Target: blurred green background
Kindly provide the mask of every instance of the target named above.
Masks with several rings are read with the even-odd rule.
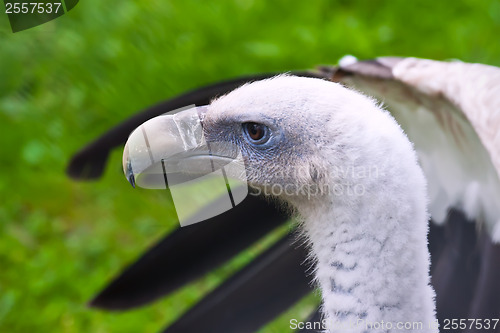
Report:
[[[413,56],[437,59],[454,59],[500,65],[500,1],[487,0],[445,1],[285,1],[243,0],[221,1],[154,1],[82,0],[72,11],[57,20],[13,35],[2,6],[0,16],[0,132],[1,139],[0,206],[0,332],[156,332],[172,321],[204,294],[263,249],[270,241],[258,244],[241,257],[172,296],[140,309],[121,313],[112,313],[86,308],[86,302],[128,263],[176,225],[167,218],[172,211],[164,192],[132,189],[121,173],[121,151],[114,151],[104,178],[94,183],[75,182],[66,177],[64,170],[71,154],[110,127],[145,107],[195,87],[244,74],[309,68],[319,64],[334,64],[343,55],[352,54],[362,59],[386,55]],[[289,318],[304,318],[319,297],[312,295],[261,332],[287,332]]]

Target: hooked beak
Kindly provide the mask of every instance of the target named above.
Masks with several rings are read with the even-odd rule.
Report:
[[[195,107],[175,114],[163,115],[149,120],[136,129],[130,136],[125,146],[123,157],[123,168],[126,177],[133,187],[137,186],[150,189],[164,189],[169,188],[176,212],[181,226],[192,224],[212,217],[230,209],[242,201],[248,193],[245,170],[241,153],[236,145],[223,139],[219,142],[206,142],[202,122],[207,107]]]
[[[131,134],[125,146],[123,157],[123,169],[127,179],[133,187],[138,186],[151,189],[164,189],[169,186],[188,181],[214,172],[235,161],[238,157],[238,148],[230,142],[217,142],[207,143],[205,139],[201,120],[206,111],[206,107],[195,107],[177,113],[155,117],[144,123]]]
[[[165,167],[163,162],[176,154],[192,150],[203,145],[204,141],[199,112],[204,111],[196,107],[174,114],[164,115],[153,118],[144,123],[131,133],[125,147],[123,157],[123,167],[126,178],[135,189],[135,185],[148,188],[165,188],[165,181],[163,177]]]

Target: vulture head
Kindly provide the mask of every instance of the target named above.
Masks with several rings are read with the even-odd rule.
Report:
[[[254,194],[262,194],[280,199],[296,208],[301,207],[305,208],[320,202],[330,203],[336,196],[336,200],[352,200],[377,186],[379,191],[383,179],[400,178],[410,179],[421,173],[413,164],[416,160],[412,148],[399,126],[388,112],[382,110],[376,101],[336,83],[319,79],[281,75],[276,77],[244,85],[228,94],[214,100],[210,105],[177,114],[177,118],[201,119],[201,126],[196,130],[203,132],[204,138],[186,146],[179,143],[179,135],[185,143],[192,130],[178,134],[177,138],[168,142],[162,141],[172,125],[172,116],[160,116],[149,121],[148,136],[149,143],[158,140],[156,144],[158,157],[153,159],[136,156],[134,165],[141,164],[139,171],[131,170],[131,155],[127,145],[124,156],[124,169],[129,181],[141,175],[141,171],[160,164],[161,158],[168,165],[169,160],[176,160],[175,172],[181,170],[185,173],[202,174],[207,170],[196,168],[195,159],[221,159],[221,166],[234,160],[245,166],[245,178]],[[212,149],[199,149],[202,141],[212,145]],[[190,149],[196,153],[183,154]],[[240,175],[231,175],[237,178],[244,177]],[[179,164],[179,158],[186,159]]]
[[[303,221],[304,232],[311,246],[311,255],[316,261],[315,277],[321,288],[324,302],[323,311],[330,331],[341,325],[362,320],[369,322],[398,322],[417,321],[430,325],[434,320],[433,291],[429,284],[429,255],[427,249],[427,233],[426,184],[411,143],[394,119],[373,100],[355,91],[325,80],[284,75],[247,84],[215,100],[205,107],[191,109],[172,115],[150,119],[131,135],[124,152],[124,170],[132,184],[148,171],[157,168],[158,174],[173,173],[195,175],[207,173],[206,163],[199,162],[210,160],[222,167],[234,161],[244,166],[245,177],[253,193],[269,195],[292,206]],[[365,331],[366,327],[360,326],[352,331]],[[242,177],[236,172],[229,177]]]

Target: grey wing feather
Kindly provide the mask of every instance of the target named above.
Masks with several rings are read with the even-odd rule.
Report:
[[[463,210],[470,219],[478,220],[481,225],[485,225],[494,240],[500,242],[500,167],[500,69],[492,66],[454,62],[443,62],[412,58],[395,58],[391,57],[351,63],[336,69],[330,69],[332,80],[340,82],[375,98],[385,105],[404,130],[414,145],[429,183],[430,212],[436,222],[441,223],[445,220],[448,209],[454,207]],[[321,72],[326,72],[327,68],[321,68]]]

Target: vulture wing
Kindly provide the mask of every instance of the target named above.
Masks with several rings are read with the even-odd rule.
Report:
[[[443,222],[449,209],[455,207],[465,212],[468,217],[484,225],[494,240],[500,242],[500,140],[500,69],[491,66],[458,62],[443,62],[412,58],[380,58],[367,62],[356,62],[352,64],[331,69],[334,79],[375,98],[385,105],[407,134],[414,145],[429,183],[430,211],[434,221],[439,224]],[[325,72],[330,69],[323,68]]]
[[[96,307],[115,310],[122,310],[146,304],[162,296],[168,294],[202,276],[228,260],[278,226],[286,221],[287,217],[270,204],[263,200],[249,195],[241,204],[226,212],[207,221],[176,229],[149,250],[138,260],[124,271],[91,301],[90,305]],[[255,212],[259,212],[260,219],[255,219]]]
[[[166,329],[164,333],[199,332],[209,333],[226,332],[251,333],[257,331],[260,327],[273,319],[312,290],[310,279],[304,272],[303,262],[308,253],[304,245],[294,244],[295,238],[294,234],[288,234],[276,243],[247,266],[227,280],[192,308],[173,324]]]

